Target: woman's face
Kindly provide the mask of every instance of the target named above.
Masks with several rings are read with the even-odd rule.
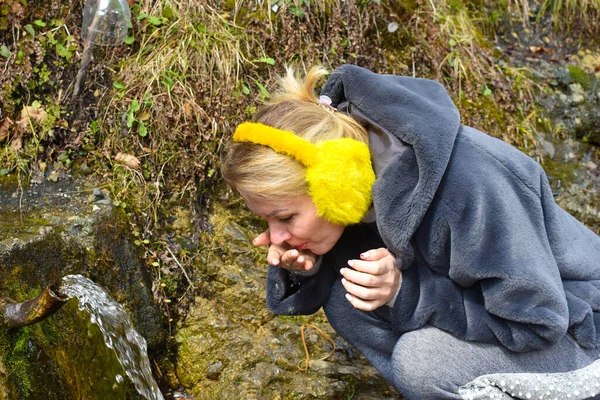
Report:
[[[317,216],[317,210],[309,195],[303,195],[281,199],[276,202],[257,201],[247,202],[250,210],[268,221],[271,243],[280,245],[286,243],[291,247],[300,250],[308,250],[317,255],[325,254],[332,249],[342,235],[344,229],[344,225],[335,225]]]

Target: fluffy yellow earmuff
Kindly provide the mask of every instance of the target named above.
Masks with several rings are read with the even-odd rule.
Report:
[[[270,147],[276,152],[290,156],[306,167],[306,174],[305,178],[308,184],[309,193],[316,207],[318,216],[334,224],[348,225],[360,222],[370,207],[371,201],[371,189],[375,179],[368,146],[360,141],[348,138],[343,138],[319,142],[315,144],[297,136],[292,132],[275,128],[259,123],[246,122],[239,125],[234,133],[233,140],[237,142],[249,142]]]

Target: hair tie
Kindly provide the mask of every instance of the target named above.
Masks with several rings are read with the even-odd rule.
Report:
[[[329,97],[325,95],[321,95],[318,100],[317,104],[332,114],[333,114],[333,112],[337,111],[337,109],[331,105],[332,101]]]

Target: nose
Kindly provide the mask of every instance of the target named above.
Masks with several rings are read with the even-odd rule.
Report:
[[[279,245],[291,239],[292,237],[291,233],[281,224],[276,222],[269,222],[269,227],[270,237],[271,243]]]

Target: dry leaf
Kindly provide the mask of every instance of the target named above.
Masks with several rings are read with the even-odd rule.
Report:
[[[18,133],[22,134],[30,131],[30,121],[33,123],[42,123],[46,120],[47,114],[45,110],[41,108],[37,108],[29,106],[25,106],[21,111],[20,117],[15,126]]]
[[[134,156],[129,154],[119,153],[115,156],[115,160],[120,163],[130,168],[135,169],[139,169],[140,165],[140,161]]]
[[[553,52],[553,50],[549,48],[542,46],[530,46],[529,49],[532,53],[545,53],[552,54]]]
[[[190,104],[189,103],[185,103],[183,107],[183,111],[186,117],[190,118],[192,115],[192,109]]]
[[[142,148],[144,152],[149,154],[152,155],[156,153],[157,151],[157,149],[155,149],[147,147],[144,147]]]
[[[51,172],[47,178],[47,180],[54,182],[57,182],[60,178],[60,173],[57,171],[53,171],[52,174]]]
[[[47,115],[46,111],[43,108],[39,107],[37,108],[29,106],[26,106],[22,109],[21,114],[21,119],[27,119],[27,115],[33,122],[39,123],[43,123],[46,119]]]
[[[0,142],[1,142],[9,136],[9,134],[8,129],[10,124],[10,120],[7,118],[0,122]]]

